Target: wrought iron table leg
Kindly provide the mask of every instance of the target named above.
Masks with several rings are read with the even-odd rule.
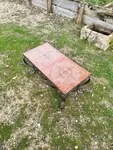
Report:
[[[23,62],[27,65],[31,67],[33,67],[33,65],[25,56],[23,59]]]
[[[56,87],[53,83],[49,82],[49,84],[52,88],[56,88]]]
[[[86,79],[83,83],[78,86],[77,93],[80,94],[84,93],[83,87],[81,87],[89,83],[90,81],[90,77]]]
[[[30,75],[34,74],[37,69],[36,68],[25,56],[23,59],[24,63],[30,67],[31,67],[28,71],[28,72]]]
[[[34,68],[30,68],[28,71],[29,74],[32,75],[35,73],[36,69],[33,67]]]
[[[47,84],[51,86],[52,88],[56,88],[56,87],[52,82],[47,79],[47,77],[40,72],[41,76],[45,81],[46,79]]]
[[[90,77],[88,77],[81,85],[81,86],[84,85],[88,84],[90,81]]]

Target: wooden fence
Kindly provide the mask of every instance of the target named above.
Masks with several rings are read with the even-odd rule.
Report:
[[[49,10],[50,12],[50,9],[52,9],[52,12],[63,16],[68,17],[72,19],[77,19],[79,10],[83,7],[83,4],[78,1],[63,0],[32,0],[32,4],[36,5],[46,10],[48,10],[48,5],[51,5],[51,8],[50,7]],[[98,7],[93,7],[92,9],[92,6],[84,5],[84,10],[82,14],[81,13],[82,17],[82,23],[90,25],[89,24],[103,25],[106,29],[107,28],[113,29],[113,16],[110,16],[110,19],[108,14],[108,19],[106,14],[106,18],[99,18],[101,17],[97,14],[99,14],[99,10],[101,13],[102,9],[104,12],[106,8]],[[52,4],[48,4],[48,1],[51,3]]]

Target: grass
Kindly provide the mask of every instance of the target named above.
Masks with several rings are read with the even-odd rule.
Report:
[[[19,86],[24,88],[24,84],[21,80],[25,77],[29,80],[26,82],[34,82],[32,88],[27,89],[31,103],[30,105],[34,103],[33,107],[31,112],[25,100],[23,105],[24,109],[21,109],[20,114],[14,121],[12,126],[9,119],[9,124],[1,122],[0,129],[0,137],[1,142],[7,143],[10,139],[12,134],[19,129],[23,129],[23,126],[27,127],[26,126],[25,122],[35,114],[35,108],[37,111],[37,105],[40,103],[41,112],[42,116],[40,119],[40,124],[42,128],[41,134],[45,137],[49,136],[50,138],[49,142],[51,150],[65,150],[70,147],[73,150],[77,148],[81,150],[86,149],[96,149],[96,148],[105,150],[109,149],[113,149],[112,144],[113,132],[112,128],[113,120],[113,97],[112,93],[113,85],[113,81],[112,77],[113,73],[113,60],[112,53],[110,49],[104,52],[94,47],[86,41],[79,39],[79,30],[81,28],[72,23],[69,24],[68,20],[64,25],[57,23],[54,24],[58,26],[59,30],[57,34],[50,28],[48,33],[45,35],[43,31],[46,27],[42,26],[42,31],[38,27],[31,32],[30,30],[24,27],[20,27],[16,25],[11,24],[5,25],[1,25],[0,32],[0,54],[3,61],[0,66],[0,80],[4,82],[4,85],[1,84],[0,89],[3,97],[3,103],[0,101],[2,107],[6,103],[8,103],[7,96],[2,93],[7,92],[7,89],[14,87],[15,89]],[[90,71],[92,74],[91,83],[84,87],[86,93],[76,95],[75,92],[72,92],[67,99],[66,104],[65,110],[61,112],[59,109],[59,96],[55,89],[50,88],[52,87],[44,88],[46,84],[39,74],[37,73],[32,76],[27,74],[28,67],[22,64],[22,56],[23,52],[39,45],[47,41],[52,42],[52,45],[59,49],[62,52]],[[37,128],[31,125],[31,129],[28,134],[26,135],[21,135],[21,139],[19,143],[12,149],[22,150],[29,147],[31,141],[29,141],[30,132],[35,133],[34,128]],[[14,76],[19,76],[19,80],[13,80]],[[28,109],[30,114],[28,116],[26,113],[26,109]],[[21,93],[19,93],[20,99],[21,101]],[[11,102],[13,102],[12,97],[10,97]],[[39,144],[42,141],[38,141]],[[35,107],[35,102],[37,104]]]
[[[14,126],[10,125],[1,124],[0,127],[0,134],[1,138],[0,139],[2,143],[4,140],[8,140],[9,139],[11,134],[12,134],[13,128],[13,127]]]
[[[24,136],[18,144],[16,148],[13,148],[13,150],[21,150],[27,148],[29,145],[28,141],[28,137],[26,136],[25,138]]]
[[[0,142],[2,142],[3,144],[3,142],[8,140],[13,132],[18,128],[21,128],[24,123],[25,119],[24,109],[22,108],[19,115],[18,116],[14,123],[15,124],[9,124],[1,123],[0,126]]]
[[[87,0],[87,2],[91,4],[102,5],[108,4],[109,3],[113,1],[111,0]]]

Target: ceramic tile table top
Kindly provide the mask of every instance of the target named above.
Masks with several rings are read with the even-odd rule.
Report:
[[[63,95],[64,94],[68,94],[69,92],[80,84],[88,78],[91,74],[86,70],[74,62],[70,59],[54,48],[50,45],[50,44],[46,43],[42,45],[28,51],[24,53],[24,57],[26,58],[39,70],[57,87]]]

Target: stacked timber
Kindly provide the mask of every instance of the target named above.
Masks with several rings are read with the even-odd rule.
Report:
[[[52,0],[52,9],[54,13],[67,17],[71,18],[73,18],[71,19],[76,18],[76,13],[77,15],[78,8],[80,4],[78,2],[65,0]],[[32,4],[36,5],[46,10],[47,10],[47,0],[32,0]]]
[[[85,24],[92,25],[90,24],[102,25],[104,27],[108,28],[113,29],[113,9],[109,9],[108,6],[103,7],[95,6],[88,5],[87,3],[83,4],[81,1],[73,0],[32,0],[32,4],[36,5],[46,10],[48,10],[48,12],[52,12],[69,18],[74,19],[75,19],[77,23],[80,23],[81,21]]]

